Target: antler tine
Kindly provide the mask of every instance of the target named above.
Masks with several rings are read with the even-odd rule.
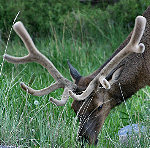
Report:
[[[29,52],[29,54],[27,56],[23,57],[14,57],[7,54],[4,55],[4,57],[8,62],[21,64],[29,62],[36,62],[40,64],[47,69],[52,76],[56,81],[59,79],[63,78],[63,77],[51,62],[52,61],[50,61],[42,54],[38,51],[33,42],[29,34],[22,23],[22,22],[18,21],[20,22],[18,22],[14,24],[13,28],[20,38],[21,38]]]
[[[98,84],[98,80],[100,82],[105,89],[110,89],[110,87],[111,87],[109,83],[106,79],[107,76],[111,71],[113,69],[126,57],[131,53],[133,52],[138,53],[143,53],[145,49],[145,47],[143,43],[139,43],[143,35],[145,28],[146,24],[146,20],[145,17],[141,16],[138,16],[135,21],[135,24],[133,32],[130,40],[128,44],[114,57],[111,60],[100,72],[90,83],[86,90],[80,95],[77,95],[75,94],[71,91],[69,91],[70,96],[74,98],[76,100],[83,100],[87,98]]]
[[[35,96],[41,96],[46,95],[50,93],[59,88],[62,88],[64,86],[61,86],[61,84],[57,82],[56,82],[48,87],[40,90],[36,90],[26,85],[22,82],[20,84],[22,88],[23,89],[29,93]]]
[[[18,22],[14,24],[13,28],[20,38],[21,38],[25,45],[28,50],[29,54],[27,56],[21,57],[17,57],[11,56],[7,54],[4,55],[4,59],[8,61],[8,62],[21,64],[31,62],[36,62],[40,64],[44,67],[45,67],[55,80],[56,82],[50,86],[46,88],[39,90],[35,90],[30,87],[29,87],[22,82],[21,85],[22,88],[29,93],[33,95],[38,96],[46,95],[55,90],[59,88],[64,88],[65,92],[62,94],[69,94],[68,90],[70,89],[72,90],[77,86],[70,81],[62,76],[60,72],[56,69],[52,62],[46,58],[43,54],[38,51],[33,42],[29,34],[22,23],[20,22]],[[69,97],[65,95],[63,95],[62,98],[62,100],[59,100],[51,99],[52,103],[53,102],[57,105],[64,105],[68,99]]]
[[[3,56],[6,61],[7,59],[7,62],[17,64],[21,64],[29,62],[31,62],[31,59],[29,55],[22,57],[17,57],[11,56],[7,54],[3,54],[5,55]]]
[[[68,87],[67,86],[64,90],[62,97],[62,99],[60,100],[55,99],[51,97],[50,100],[52,102],[58,106],[64,106],[66,103],[70,95],[69,96],[69,92],[70,88]]]

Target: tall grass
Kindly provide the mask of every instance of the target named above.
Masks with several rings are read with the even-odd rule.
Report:
[[[31,96],[25,92],[20,88],[19,83],[22,81],[29,85],[35,89],[40,89],[50,85],[54,81],[52,78],[42,66],[35,63],[30,63],[22,65],[15,65],[5,62],[0,80],[0,127],[1,131],[0,134],[0,144],[11,145],[23,147],[80,147],[83,145],[76,140],[78,128],[78,121],[75,114],[71,108],[72,99],[70,99],[64,107],[58,107],[49,102],[50,95],[51,96],[59,100],[63,90],[58,90],[46,96],[40,97]],[[76,67],[83,76],[90,74],[106,61],[106,60],[126,37],[129,32],[123,29],[122,25],[115,27],[111,24],[106,38],[103,34],[100,27],[98,32],[102,36],[98,39],[92,39],[92,43],[74,38],[75,37],[69,38],[65,36],[59,36],[60,33],[52,29],[53,36],[46,39],[36,39],[34,40],[38,49],[52,61],[57,68],[66,78],[70,79],[67,63],[67,58]],[[124,147],[119,142],[119,138],[117,134],[119,129],[128,124],[137,123],[144,125],[148,129],[150,125],[149,118],[150,108],[149,104],[150,96],[150,88],[147,87],[141,90],[125,103],[124,103],[112,110],[107,118],[98,138],[99,140],[98,147]],[[18,38],[13,41],[10,41],[8,46],[7,53],[16,56],[22,56],[28,53],[27,52],[23,44]],[[145,135],[137,137],[136,142],[131,141],[126,147],[149,147],[149,130]],[[5,43],[0,43],[0,62],[2,62],[2,57],[5,47]],[[89,146],[85,144],[85,148]]]

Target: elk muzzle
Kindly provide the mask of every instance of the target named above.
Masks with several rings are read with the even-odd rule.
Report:
[[[101,114],[101,113],[97,115],[97,113],[92,114],[94,115],[90,114],[85,116],[86,115],[80,116],[79,117],[80,123],[80,127],[78,133],[79,140],[85,141],[89,143],[90,144],[92,144],[97,145],[98,141],[98,135],[102,127],[106,117],[106,114]]]

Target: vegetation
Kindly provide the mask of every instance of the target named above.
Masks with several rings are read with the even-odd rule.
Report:
[[[35,0],[26,1],[14,0],[7,0],[7,4],[5,0],[0,0],[0,19],[1,17],[0,26],[1,30],[3,39],[7,39],[12,21],[15,15],[20,11],[20,14],[17,20],[21,20],[30,29],[32,36],[37,37],[46,37],[52,34],[50,27],[51,25],[55,26],[55,29],[61,31],[63,27],[67,28],[65,34],[70,38],[72,34],[78,38],[80,37],[85,39],[89,36],[95,37],[96,34],[99,37],[97,34],[98,28],[106,32],[103,33],[108,33],[108,28],[106,24],[110,24],[108,26],[123,24],[126,28],[134,25],[134,17],[142,13],[147,7],[150,3],[149,0],[121,0],[113,5],[106,6],[106,1],[104,5],[101,3],[95,7],[90,5],[84,5],[78,2],[80,1],[78,0],[39,0],[38,2]],[[101,28],[98,27],[101,26]]]
[[[59,100],[62,90],[58,90],[46,96],[40,97],[31,96],[25,92],[20,88],[19,83],[22,81],[36,89],[40,89],[51,84],[53,80],[46,70],[42,66],[35,63],[31,63],[23,65],[15,65],[5,62],[4,63],[3,68],[2,65],[3,61],[2,56],[4,54],[6,46],[6,39],[10,30],[13,20],[19,9],[22,10],[17,20],[22,20],[27,29],[33,37],[36,45],[39,50],[50,59],[63,75],[70,79],[67,63],[67,58],[77,68],[82,75],[88,75],[104,63],[104,62],[128,35],[132,28],[135,17],[143,12],[150,3],[148,0],[123,0],[116,4],[104,8],[92,7],[89,5],[82,5],[77,2],[72,0],[66,1],[53,1],[42,0],[38,3],[34,1],[22,1],[16,0],[15,3],[11,0],[9,4],[2,0],[0,0],[0,13],[1,17],[0,26],[4,40],[0,42],[0,60],[2,72],[0,78],[0,144],[12,145],[26,147],[62,147],[66,148],[71,147],[81,147],[82,144],[77,141],[76,138],[79,124],[76,116],[71,107],[72,99],[69,100],[65,107],[57,107],[49,102],[50,95]],[[138,123],[145,126],[149,129],[150,123],[149,119],[150,107],[150,87],[147,87],[141,90],[125,103],[123,103],[111,111],[99,135],[98,147],[149,147],[149,130],[143,135],[139,135],[135,140],[131,140],[129,144],[124,146],[119,143],[118,130],[126,125],[134,123]],[[26,48],[14,32],[12,32],[6,53],[16,56],[22,56],[27,54]]]

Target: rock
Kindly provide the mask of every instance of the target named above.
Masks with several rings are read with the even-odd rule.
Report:
[[[138,135],[138,138],[141,133],[146,133],[146,131],[147,131],[145,126],[140,126],[137,124],[131,124],[133,125],[128,125],[122,128],[118,131],[119,139],[120,143],[123,144],[124,142],[126,145],[131,138],[133,139],[136,139]]]

